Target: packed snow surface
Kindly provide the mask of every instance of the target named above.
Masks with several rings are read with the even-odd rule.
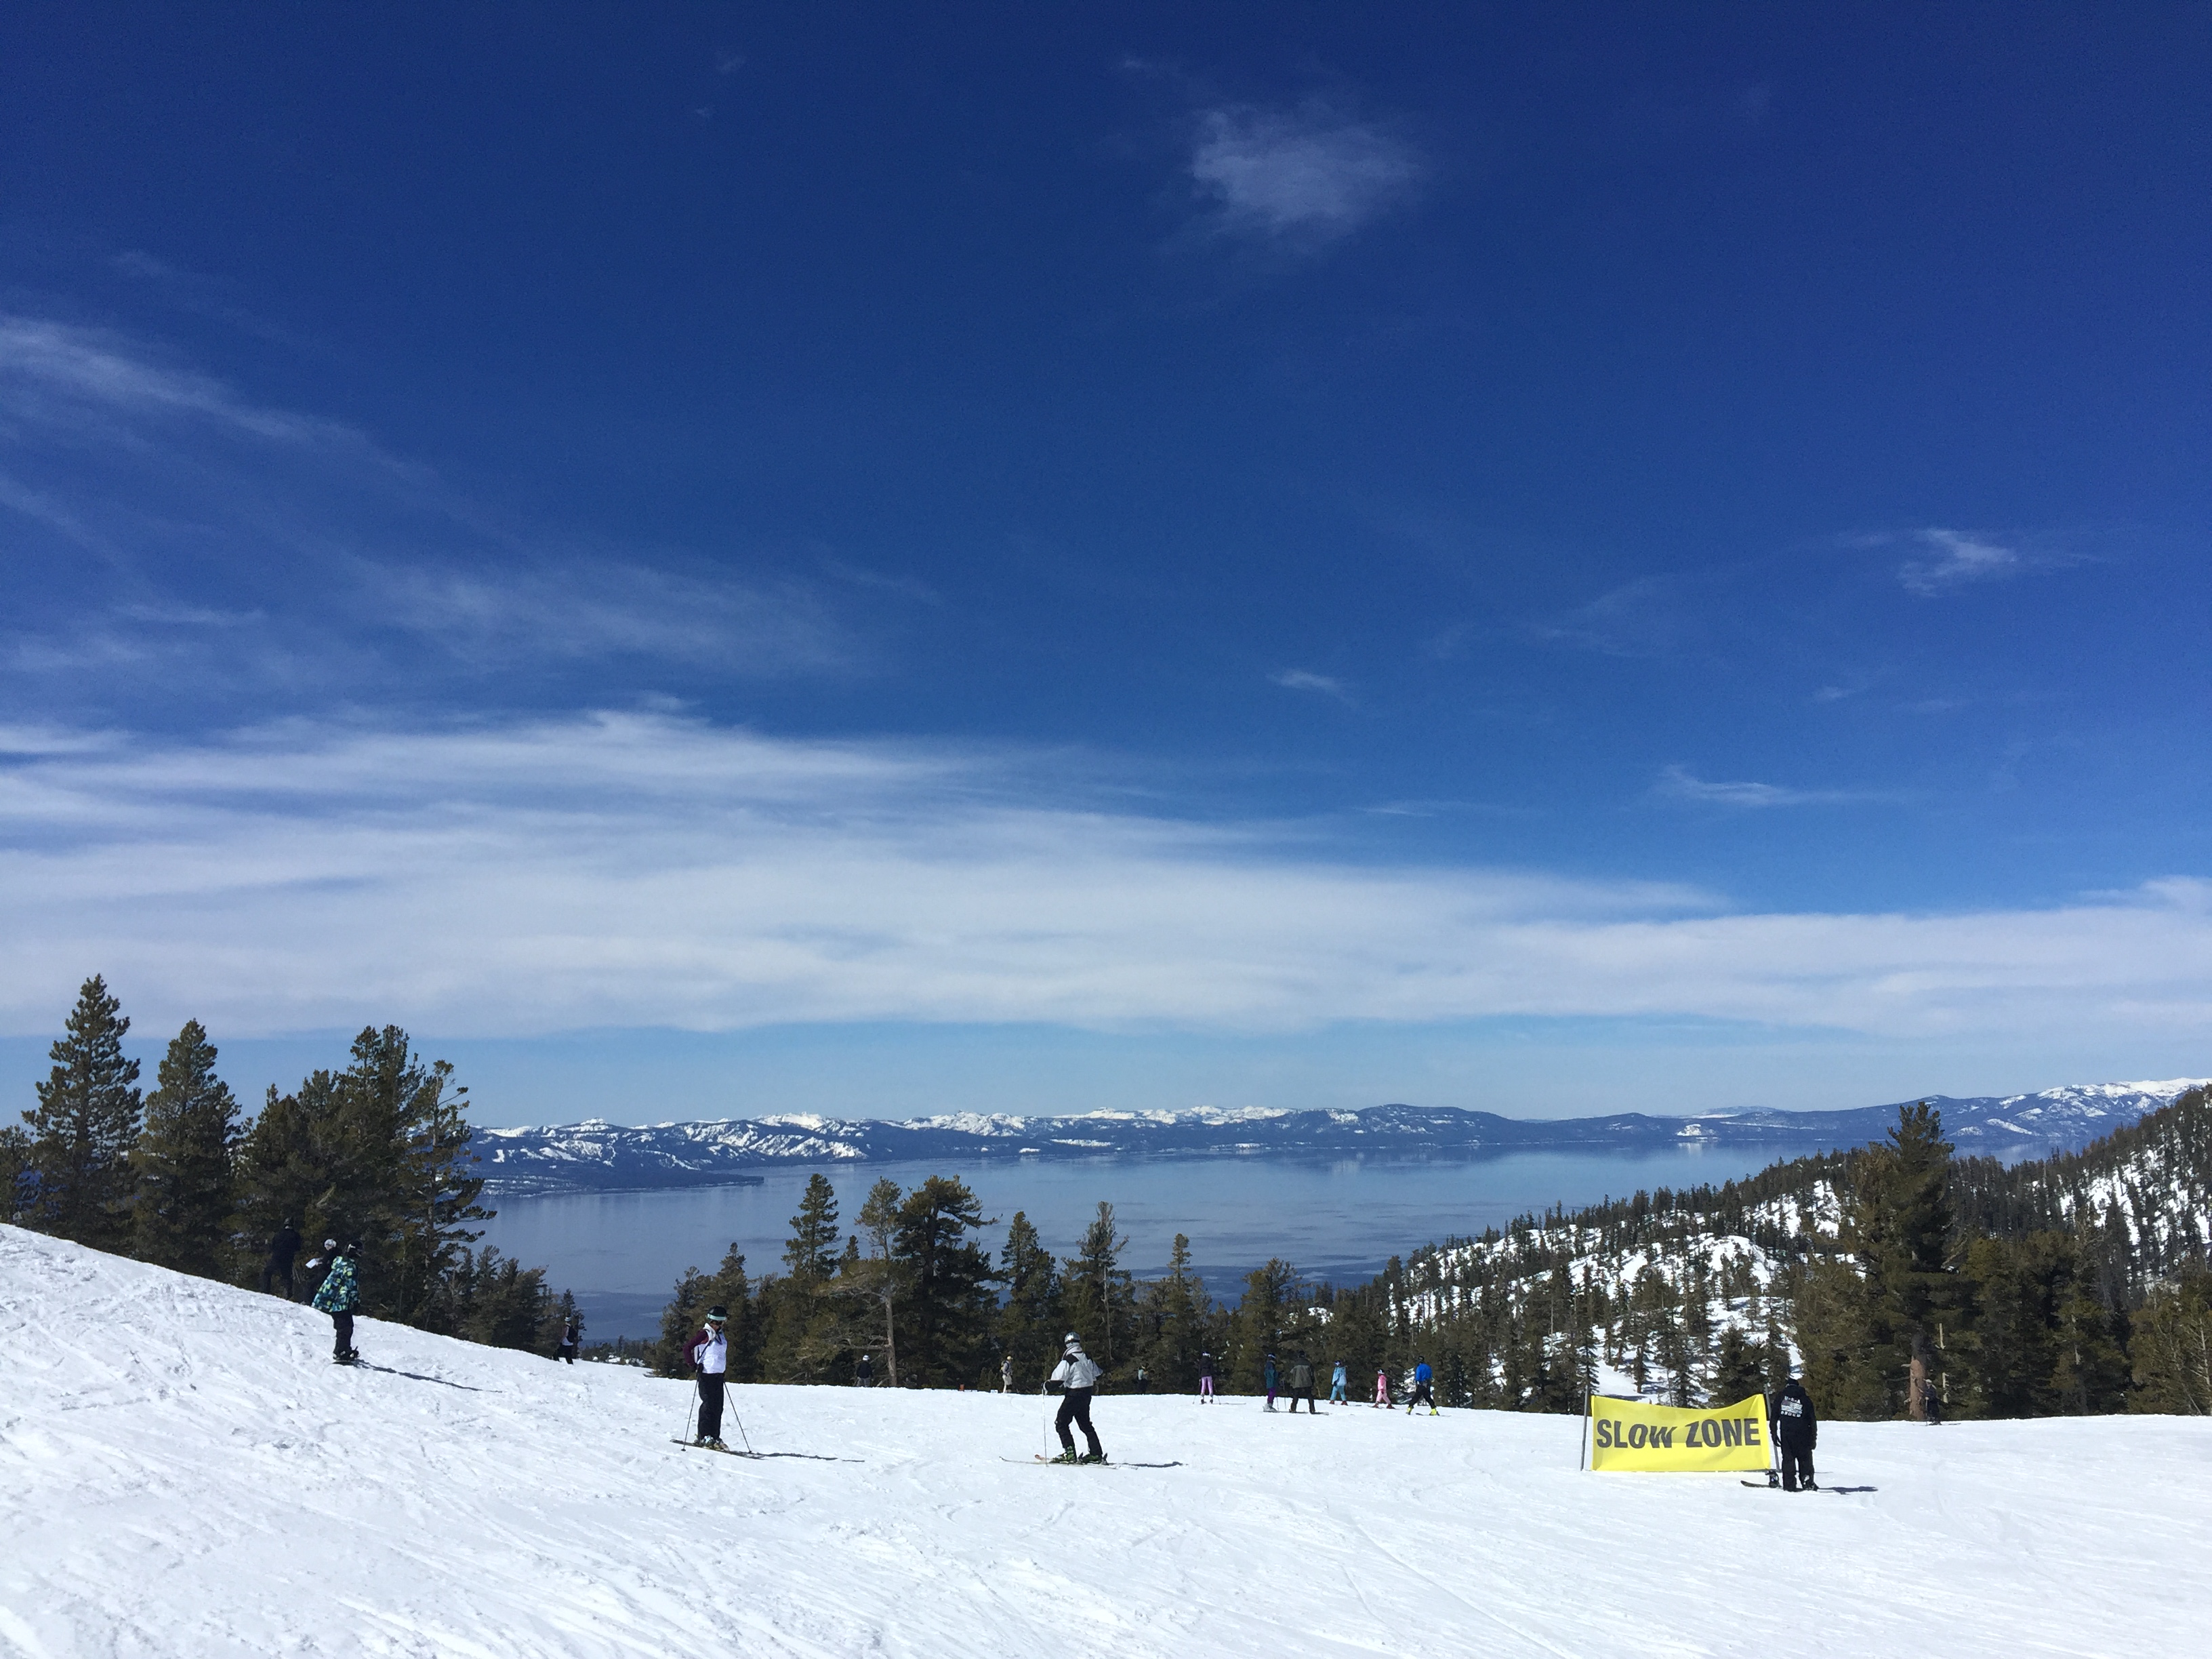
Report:
[[[1042,1402],[1031,1396],[760,1387],[732,1391],[758,1462],[678,1448],[690,1391],[625,1367],[556,1364],[362,1321],[356,1340],[374,1370],[331,1367],[328,1322],[302,1308],[0,1227],[0,1653],[33,1656],[810,1656],[1578,1655],[2174,1655],[2203,1651],[2203,1565],[2212,1550],[2212,1422],[2125,1418],[1947,1426],[1828,1425],[1821,1435],[1820,1494],[1745,1491],[1735,1477],[1578,1474],[1577,1419],[1456,1412],[1413,1418],[1356,1405],[1295,1420],[1248,1400],[1105,1397],[1096,1414],[1117,1468],[1038,1467]]]

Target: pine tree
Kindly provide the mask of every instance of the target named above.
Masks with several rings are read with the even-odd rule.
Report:
[[[2132,1344],[2136,1392],[2128,1398],[2130,1411],[2212,1416],[2212,1273],[2201,1265],[2150,1285],[2143,1308],[2135,1315]]]
[[[1007,1287],[997,1324],[997,1340],[1002,1352],[1013,1359],[1014,1387],[1025,1389],[1034,1382],[1041,1386],[1057,1359],[1066,1322],[1061,1303],[1061,1288],[1056,1261],[1024,1213],[1018,1211],[1010,1223],[1000,1261],[1000,1280]]]
[[[832,1291],[854,1300],[863,1310],[850,1326],[847,1346],[883,1352],[884,1381],[891,1387],[902,1386],[897,1340],[898,1313],[905,1292],[905,1274],[894,1250],[902,1195],[897,1182],[883,1176],[872,1185],[858,1216],[859,1231],[850,1238]]]
[[[118,1249],[129,1237],[132,1181],[129,1156],[138,1134],[142,1107],[138,1061],[123,1056],[120,1044],[131,1024],[100,975],[85,981],[62,1037],[50,1049],[53,1066],[48,1079],[36,1085],[40,1107],[22,1115],[30,1130],[31,1219],[40,1230],[100,1249]]]
[[[191,1020],[173,1039],[157,1072],[157,1086],[145,1102],[145,1121],[132,1156],[137,1180],[133,1218],[133,1246],[141,1259],[177,1270],[219,1278],[228,1262],[228,1231],[233,1204],[233,1162],[239,1133],[236,1101],[214,1069],[217,1052],[198,1020]]]
[[[1235,1314],[1228,1373],[1232,1390],[1247,1394],[1264,1392],[1266,1360],[1273,1353],[1280,1364],[1293,1336],[1300,1331],[1300,1283],[1297,1269],[1290,1263],[1276,1257],[1246,1275],[1244,1291]]]
[[[838,1265],[838,1210],[834,1189],[825,1176],[817,1172],[809,1177],[783,1253],[787,1275],[763,1280],[757,1293],[762,1343],[761,1375],[772,1382],[820,1382],[846,1356],[842,1325],[828,1297]]]
[[[1139,1310],[1143,1334],[1137,1353],[1137,1361],[1146,1368],[1155,1389],[1180,1392],[1195,1387],[1199,1356],[1205,1348],[1205,1295],[1203,1283],[1191,1273],[1189,1239],[1179,1232],[1173,1240],[1168,1272],[1163,1278],[1147,1282],[1139,1292]]]
[[[0,1222],[16,1222],[27,1204],[32,1187],[32,1140],[21,1126],[10,1125],[0,1127]]]
[[[907,1195],[898,1210],[892,1246],[907,1288],[904,1351],[906,1379],[923,1386],[946,1386],[981,1381],[994,1307],[990,1285],[995,1278],[989,1256],[969,1236],[986,1223],[974,1194],[957,1179],[932,1176]]]
[[[1865,1278],[1867,1323],[1863,1346],[1879,1378],[1887,1414],[1923,1415],[1923,1394],[1936,1360],[1936,1326],[1956,1310],[1959,1284],[1948,1268],[1954,1218],[1948,1188],[1952,1148],[1942,1139],[1940,1113],[1924,1100],[1902,1109],[1887,1142],[1866,1148],[1853,1162],[1852,1200],[1846,1215],[1846,1243],[1856,1255]]]
[[[802,1195],[798,1214],[791,1218],[792,1234],[782,1255],[789,1275],[795,1280],[817,1284],[828,1280],[836,1269],[840,1237],[837,1202],[832,1185],[824,1175],[817,1171],[811,1175]]]
[[[1091,1357],[1109,1375],[1132,1359],[1133,1316],[1132,1276],[1121,1267],[1121,1257],[1129,1241],[1118,1232],[1112,1204],[1102,1201],[1075,1255],[1063,1261],[1061,1274],[1065,1310],[1070,1329],[1082,1337]]]

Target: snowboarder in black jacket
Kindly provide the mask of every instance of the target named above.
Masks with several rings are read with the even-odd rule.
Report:
[[[1812,1401],[1800,1382],[1792,1376],[1775,1397],[1770,1416],[1770,1430],[1780,1456],[1783,1487],[1787,1491],[1817,1490],[1812,1455],[1817,1441],[1817,1417]]]

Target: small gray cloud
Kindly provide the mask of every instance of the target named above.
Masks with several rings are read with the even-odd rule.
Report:
[[[1665,768],[1651,793],[1655,799],[1679,803],[1756,810],[1797,806],[1861,804],[1894,799],[1877,793],[1854,790],[1804,789],[1749,781],[1711,781],[1700,779],[1679,764]]]
[[[1423,158],[1409,143],[1375,125],[1344,117],[1325,105],[1310,103],[1292,112],[1236,105],[1212,108],[1200,115],[1188,164],[1190,176],[1214,230],[1281,245],[1317,246],[1335,241],[1415,197],[1426,170]]]
[[[2020,552],[1979,535],[1932,526],[1911,532],[1911,539],[1928,550],[1929,556],[1908,561],[1898,568],[1899,580],[1911,592],[1931,598],[1971,583],[2008,578],[2019,573],[2023,564]]]

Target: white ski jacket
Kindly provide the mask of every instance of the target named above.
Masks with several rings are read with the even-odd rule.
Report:
[[[1050,1381],[1062,1385],[1069,1391],[1092,1389],[1103,1373],[1100,1368],[1079,1349],[1064,1358],[1050,1376]]]
[[[726,1338],[723,1335],[702,1332],[691,1345],[690,1357],[696,1370],[705,1376],[720,1376],[726,1374],[727,1352]]]

